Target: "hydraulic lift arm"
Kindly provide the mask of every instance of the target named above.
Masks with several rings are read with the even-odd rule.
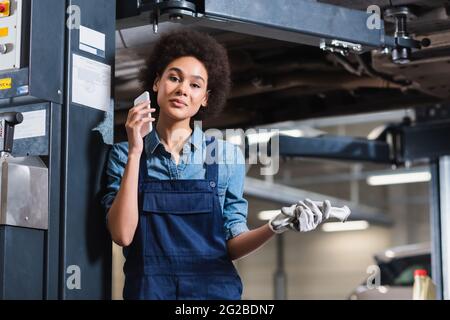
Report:
[[[419,161],[433,161],[443,156],[450,154],[450,146],[447,138],[450,134],[450,120],[449,116],[433,117],[424,117],[419,115],[415,122],[406,117],[403,122],[387,125],[375,140],[355,137],[328,135],[324,135],[316,137],[304,137],[278,136],[279,142],[279,156],[321,158],[391,164],[398,166]],[[419,108],[416,113],[421,112],[426,114],[440,111],[443,115],[450,109],[449,105],[439,105]]]
[[[430,43],[426,41],[422,43],[410,38],[406,30],[405,10],[390,11],[389,16],[397,26],[395,34],[391,36],[386,35],[381,14],[370,10],[366,12],[308,0],[266,0],[250,1],[230,0],[226,1],[214,0],[181,1],[177,0],[139,0],[135,1],[119,0],[117,4],[117,25],[119,29],[138,26],[151,23],[156,33],[160,22],[170,21],[237,32],[319,47],[325,50],[347,54],[351,52],[359,54],[374,49],[388,48],[392,50],[393,61],[399,63],[407,63],[412,49],[417,49]],[[373,24],[369,23],[375,16],[379,23]]]

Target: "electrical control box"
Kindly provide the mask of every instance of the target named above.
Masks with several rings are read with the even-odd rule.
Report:
[[[21,66],[21,50],[22,16],[22,4],[23,0],[0,0],[0,71],[12,69],[19,69]]]

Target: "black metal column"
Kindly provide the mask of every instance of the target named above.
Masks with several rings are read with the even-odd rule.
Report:
[[[46,116],[40,119],[40,125],[45,127],[45,134],[19,138],[14,141],[13,157],[40,157],[48,170],[49,201],[48,216],[48,229],[0,225],[0,299],[111,299],[111,242],[105,224],[105,214],[100,205],[103,183],[103,169],[108,149],[103,135],[93,130],[105,119],[105,111],[73,103],[71,90],[72,70],[72,53],[111,66],[111,79],[114,73],[115,35],[115,0],[78,1],[44,0],[25,0],[24,4],[27,13],[28,29],[23,31],[23,51],[23,68],[0,71],[0,78],[11,78],[11,88],[0,92],[0,112],[14,111],[23,112],[41,111]],[[68,29],[66,23],[71,12],[65,12],[70,4],[80,8],[81,25],[104,34],[106,47],[103,55],[97,56],[79,49],[79,28]],[[79,277],[79,286],[70,286],[70,279],[74,276]]]
[[[447,300],[450,299],[450,250],[449,246],[450,240],[450,156],[441,156],[434,166],[433,176],[436,176],[433,187],[435,202],[434,215],[436,216],[432,222],[434,233],[432,236],[433,243],[432,260],[433,271],[437,273],[438,277],[434,279],[438,286],[437,291],[438,298]]]
[[[431,238],[431,255],[432,275],[433,281],[436,285],[436,299],[443,299],[443,288],[442,265],[442,247],[441,226],[440,187],[440,178],[439,161],[435,160],[430,163],[430,170],[432,178],[430,184],[430,216]]]
[[[100,133],[92,130],[103,121],[106,112],[91,107],[74,103],[72,91],[73,54],[111,66],[111,78],[114,73],[115,45],[115,1],[107,0],[69,0],[66,5],[79,7],[81,16],[81,25],[95,31],[105,34],[105,51],[103,57],[80,50],[80,30],[76,28],[72,29],[66,28],[66,67],[65,100],[63,112],[63,133],[62,188],[64,192],[62,200],[61,261],[60,273],[65,275],[60,288],[60,299],[111,299],[111,241],[106,228],[105,215],[100,204],[103,179],[103,172],[108,149]],[[81,277],[80,287],[74,288],[69,285],[70,277],[78,270]]]

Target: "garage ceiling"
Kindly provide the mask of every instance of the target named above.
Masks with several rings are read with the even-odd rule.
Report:
[[[233,90],[224,112],[219,118],[206,120],[203,126],[220,128],[237,127],[243,128],[282,121],[392,109],[430,104],[449,99],[450,93],[450,21],[448,14],[449,1],[423,1],[401,0],[391,2],[395,5],[409,5],[414,11],[417,18],[411,22],[410,29],[418,38],[429,37],[432,42],[431,46],[413,54],[414,61],[407,65],[395,65],[390,62],[389,55],[376,51],[359,56],[352,55],[345,57],[322,51],[318,48],[241,34],[209,29],[199,29],[211,34],[228,48],[232,68]],[[142,90],[137,78],[138,73],[158,36],[154,34],[150,25],[118,30],[116,36],[117,53],[116,58],[116,124],[119,137],[125,121],[126,112],[132,101]],[[390,6],[389,1],[374,1],[327,0],[322,2],[363,10],[369,5],[376,4],[383,8]],[[176,28],[187,28],[183,25],[166,22],[159,25],[159,33]],[[392,28],[388,23],[387,29]]]

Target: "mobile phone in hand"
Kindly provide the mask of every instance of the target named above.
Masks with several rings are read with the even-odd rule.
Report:
[[[145,91],[138,97],[134,100],[134,106],[135,106],[142,103],[146,101],[150,101],[150,97],[150,95],[148,91]],[[152,131],[152,123],[150,122],[144,125],[146,126],[145,130],[146,129],[143,135],[143,137],[144,137]],[[148,116],[149,117],[151,117],[151,113],[149,111]],[[150,102],[149,103],[148,107],[150,110]]]

